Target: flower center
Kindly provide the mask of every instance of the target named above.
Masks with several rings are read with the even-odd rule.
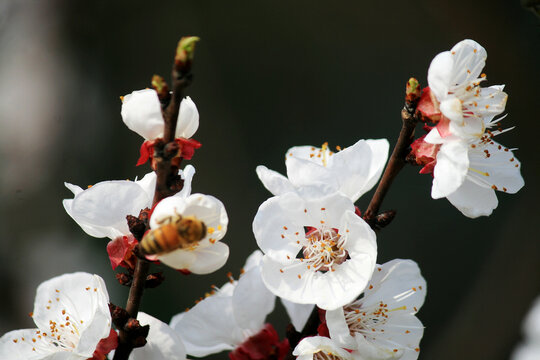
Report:
[[[363,307],[361,302],[355,302],[345,307],[344,306],[345,319],[352,335],[355,333],[365,333],[378,331],[378,327],[386,322],[388,318],[387,314],[389,311],[386,304],[381,301],[380,302],[369,307]]]
[[[345,319],[352,335],[354,336],[354,333],[361,333],[364,335],[375,332],[382,332],[386,331],[382,327],[387,321],[389,316],[388,313],[398,310],[406,310],[405,306],[392,309],[388,309],[388,305],[382,301],[370,306],[364,307],[361,301],[357,301],[343,308],[344,309]]]
[[[347,258],[347,251],[343,248],[347,237],[340,235],[337,229],[323,227],[321,228],[313,228],[306,233],[306,240],[303,250],[303,257],[308,263],[308,269],[312,269],[314,271],[335,271],[334,266],[343,263]]]

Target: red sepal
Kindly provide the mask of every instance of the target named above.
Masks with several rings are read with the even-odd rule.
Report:
[[[426,134],[414,141],[411,145],[411,152],[415,157],[417,165],[423,165],[423,167],[420,171],[421,174],[425,174],[432,173],[436,162],[436,157],[441,145],[439,144],[431,144],[424,141]]]
[[[112,328],[108,337],[100,340],[93,354],[92,360],[105,360],[108,353],[113,350],[117,348],[118,344],[118,334]]]
[[[119,266],[129,269],[134,269],[137,260],[132,251],[139,242],[131,235],[125,236],[118,237],[110,241],[107,245],[107,253],[108,253],[112,268],[114,270]]]
[[[443,137],[443,138],[448,136],[451,135],[450,128],[449,130],[450,121],[448,118],[442,115],[441,116],[440,120],[438,123],[436,127],[441,137]]]
[[[422,117],[422,121],[427,122],[435,122],[439,121],[441,113],[440,114],[439,106],[438,102],[432,93],[429,87],[425,87],[422,91],[422,94],[419,102],[417,106],[417,110],[421,113]]]
[[[191,273],[192,272],[187,269],[178,269],[176,270],[184,275],[190,275]]]
[[[137,162],[136,166],[139,166],[145,164],[149,159],[153,158],[153,148],[155,141],[146,141],[141,145],[140,152],[140,156]]]
[[[285,359],[291,347],[287,338],[280,342],[277,332],[271,324],[265,324],[264,328],[258,333],[252,336],[242,343],[236,349],[229,353],[229,360],[261,360],[272,359],[281,360]]]
[[[182,158],[187,160],[191,160],[194,154],[196,148],[197,149],[198,149],[203,145],[194,139],[176,138],[175,141],[180,147],[181,152],[180,153]]]

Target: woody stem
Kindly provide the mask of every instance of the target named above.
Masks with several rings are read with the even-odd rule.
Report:
[[[406,163],[406,157],[409,151],[409,148],[414,139],[414,134],[416,126],[418,122],[418,118],[416,114],[416,106],[419,98],[407,98],[404,107],[401,112],[402,126],[398,139],[395,145],[389,161],[375,192],[363,217],[365,221],[373,227],[375,218],[378,214],[381,205],[388,191],[397,175]]]
[[[181,189],[181,184],[173,184],[178,168],[171,163],[172,158],[176,156],[180,150],[178,146],[175,142],[175,133],[180,106],[183,96],[183,91],[191,82],[192,76],[190,71],[191,63],[180,66],[175,62],[172,70],[173,86],[173,91],[171,100],[166,108],[162,111],[165,124],[163,141],[156,142],[154,152],[154,157],[156,164],[156,185],[153,206],[166,197],[173,195]],[[126,307],[126,310],[132,318],[136,319],[141,302],[150,266],[150,263],[146,260],[139,258],[135,267]],[[127,360],[131,352],[135,346],[134,341],[124,329],[120,329],[119,336],[119,343],[113,360]]]

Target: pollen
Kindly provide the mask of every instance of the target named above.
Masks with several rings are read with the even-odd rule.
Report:
[[[208,233],[211,234],[215,232],[215,229],[212,227],[208,227],[207,230]]]
[[[371,284],[369,287],[370,290],[374,288],[373,287]]]
[[[408,334],[411,332],[408,330],[406,330],[405,333]]]
[[[284,273],[283,269],[279,269],[280,272],[283,273]]]
[[[301,279],[301,275],[299,273],[298,275],[298,279]]]

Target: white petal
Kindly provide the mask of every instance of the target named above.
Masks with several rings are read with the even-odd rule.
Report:
[[[275,303],[275,295],[270,292],[263,283],[261,276],[261,271],[260,266],[256,266],[244,272],[239,279],[233,295],[233,311],[238,325],[242,328],[252,330],[254,334],[262,329],[267,315],[273,311]]]
[[[314,304],[300,304],[292,302],[281,297],[281,301],[296,331],[301,332],[308,320],[314,308]]]
[[[540,355],[540,343],[532,342],[534,343],[529,343],[523,344],[517,347],[513,352],[509,360],[538,360]]]
[[[262,278],[267,288],[277,296],[299,304],[316,304],[320,296],[325,296],[325,294],[318,293],[319,289],[315,289],[307,284],[312,281],[314,275],[313,271],[306,271],[306,266],[299,261],[295,261],[288,265],[284,265],[274,260],[270,256],[264,255],[262,263]]]
[[[440,109],[444,116],[451,120],[451,122],[456,122],[460,124],[463,122],[463,117],[462,106],[461,101],[457,98],[453,96],[450,96],[445,99],[441,101]]]
[[[181,191],[174,195],[174,196],[186,198],[187,197],[191,194],[192,186],[192,180],[195,173],[195,168],[191,165],[187,165],[184,169],[183,171],[179,171],[179,173],[184,181],[183,186]]]
[[[64,182],[64,185],[75,195],[76,195],[82,192],[83,190],[82,188],[76,185],[70,183]]]
[[[334,310],[330,310],[325,313],[326,322],[329,332],[330,338],[338,343],[343,347],[349,349],[356,349],[357,345],[356,341],[352,335],[350,330],[346,322],[343,308],[341,307]]]
[[[525,184],[520,172],[521,168],[521,164],[515,157],[512,151],[505,147],[493,141],[489,143],[483,145],[477,144],[475,148],[469,151],[470,165],[469,171],[467,177],[478,185],[490,188],[494,186],[497,190],[513,194],[520,190]]]
[[[261,165],[256,167],[256,172],[260,180],[268,191],[269,191],[274,195],[280,195],[287,192],[294,191],[294,187],[288,179],[284,176]]]
[[[129,358],[131,360],[186,360],[186,351],[181,338],[180,335],[166,324],[155,318],[143,312],[139,312],[137,318],[142,326],[146,325],[150,325],[150,330],[147,338],[147,342],[145,346],[133,350]]]
[[[434,177],[431,196],[435,199],[445,197],[457,190],[458,187],[464,182],[469,165],[468,152],[468,147],[466,143],[459,141],[453,141],[442,145],[437,155],[437,162],[434,169]]]
[[[122,105],[121,114],[124,122],[128,128],[142,136],[147,140],[152,140],[163,136],[164,126],[164,122],[161,110],[161,105],[156,92],[151,89],[135,91],[124,97]]]
[[[153,171],[146,174],[145,175],[141,180],[136,180],[135,183],[141,187],[146,193],[149,199],[153,199],[155,191],[156,184],[157,178],[156,173]]]
[[[25,329],[21,330],[14,330],[3,335],[0,339],[0,358],[8,360],[42,360],[58,351],[56,346],[44,340],[43,337],[39,338],[37,333],[38,329]],[[66,351],[66,354],[70,355],[72,354]],[[37,341],[33,343],[32,338]]]
[[[499,203],[493,189],[484,187],[476,184],[470,180],[466,180],[455,192],[447,196],[447,199],[459,210],[467,217],[474,218],[481,216],[489,216]]]
[[[254,268],[260,268],[260,263],[261,265],[262,257],[265,255],[259,250],[255,250],[246,260],[246,261],[243,267],[243,271],[246,272]]]
[[[425,142],[432,144],[441,144],[461,140],[456,136],[451,134],[445,137],[441,137],[440,133],[436,127],[429,131],[429,132],[424,139]]]
[[[385,138],[380,140],[360,140],[352,146],[348,147],[332,156],[332,161],[328,166],[332,173],[332,177],[336,178],[339,184],[339,191],[346,195],[353,201],[355,201],[375,184],[383,170],[388,154],[388,143]]]
[[[337,190],[339,187],[338,177],[334,176],[331,170],[327,167],[321,166],[310,160],[301,159],[293,156],[286,159],[287,175],[289,180],[295,187],[306,186],[317,184],[324,184],[332,187]]]
[[[479,138],[483,135],[485,130],[484,119],[480,117],[464,117],[462,121],[460,122],[451,121],[449,125],[449,129],[451,133],[461,139],[470,139]]]
[[[303,226],[308,224],[309,219],[304,211],[306,209],[303,201],[296,193],[287,193],[280,196],[272,197],[261,204],[255,217],[253,223],[253,230],[258,246],[264,253],[277,259],[295,258],[301,247],[294,239],[304,237],[305,234]]]
[[[388,158],[389,148],[389,144],[387,139],[379,139],[375,140],[366,140],[371,150],[371,159],[369,173],[367,181],[364,185],[361,192],[362,192],[359,196],[368,191],[377,183],[384,169],[386,162]]]
[[[199,114],[196,106],[189,96],[182,100],[179,111],[178,119],[175,136],[177,137],[182,137],[188,139],[192,137],[198,129],[199,123]]]
[[[413,260],[407,260],[395,259],[384,264],[377,266],[367,288],[366,288],[363,300],[363,306],[375,305],[381,301],[388,305],[388,309],[398,309],[393,311],[392,316],[401,313],[408,314],[412,314],[416,313],[424,303],[427,288],[425,279],[421,276],[419,267]]]
[[[450,52],[452,55],[454,63],[453,76],[452,75],[451,85],[464,83],[475,79],[479,77],[482,70],[484,68],[487,57],[487,53],[483,47],[475,41],[467,39],[458,43],[452,48]]]
[[[165,264],[173,268],[180,270],[186,269],[195,274],[206,274],[214,272],[223,266],[227,261],[229,254],[229,249],[227,245],[217,241],[215,244],[203,247],[197,247],[192,250],[190,249],[179,249],[156,257]]]
[[[496,85],[485,88],[481,88],[479,96],[474,98],[474,102],[471,108],[476,114],[482,117],[486,125],[497,115],[501,114],[505,109],[506,104],[508,96],[505,92],[501,91],[503,86],[498,86]]]
[[[358,352],[370,359],[386,359],[390,358],[403,359],[417,359],[419,352],[418,346],[423,334],[424,328],[422,324],[414,315],[393,316],[389,316],[385,323],[378,327],[378,331],[371,337],[366,337],[359,333],[355,336]]]
[[[351,302],[357,298],[365,288],[373,269],[373,264],[375,260],[366,255],[363,255],[346,261],[342,264],[336,267],[334,272],[330,271],[324,274],[316,273],[311,283],[306,283],[307,292],[311,292],[317,294],[314,298],[318,307],[327,310],[332,310],[343,306]]]
[[[438,100],[441,101],[445,99],[447,95],[449,87],[451,86],[452,73],[454,62],[450,51],[446,51],[437,55],[432,61],[428,70],[428,83],[431,90]]]
[[[241,330],[235,322],[232,305],[232,297],[228,296],[220,296],[212,295],[201,301],[188,311],[174,316],[171,320],[170,326],[179,333],[184,342],[186,350],[189,355],[200,357],[205,356],[225,350],[232,350],[245,340]]]
[[[151,200],[141,186],[131,181],[106,181],[97,184],[77,195],[71,204],[71,213],[67,211],[74,219],[78,223],[89,226],[106,227],[111,228],[111,234],[113,237],[124,235],[129,233],[126,218],[127,215],[138,216],[141,209],[148,207],[151,203]]]
[[[523,331],[526,337],[531,341],[540,340],[540,296],[534,302],[531,308],[527,314],[523,323]]]
[[[79,354],[91,357],[97,345],[102,338],[108,337],[111,325],[111,318],[108,306],[108,295],[103,281],[99,276],[86,273],[73,273],[56,277],[40,284],[37,290],[34,306],[33,318],[38,328],[44,332],[50,332],[50,321],[56,322],[58,327],[63,324],[66,334],[72,330],[80,334],[80,339],[75,351]]]

